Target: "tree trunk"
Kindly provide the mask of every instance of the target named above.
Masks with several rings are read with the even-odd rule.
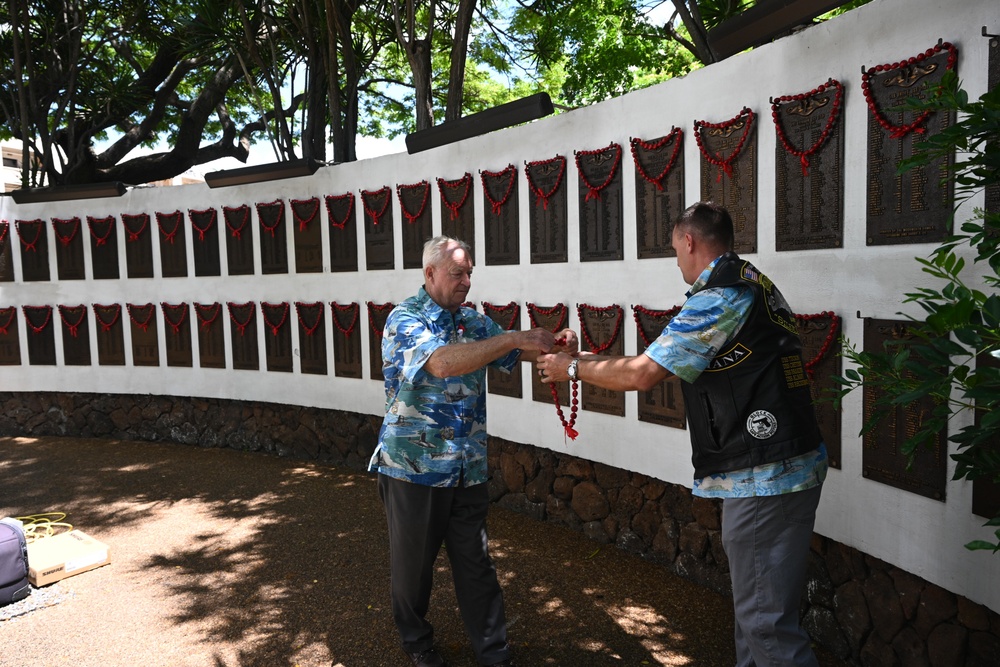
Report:
[[[693,7],[688,8],[689,0],[672,0],[675,7],[689,33],[696,48],[694,55],[705,65],[716,62],[716,58],[708,42],[706,30],[698,9],[696,0],[689,2]]]
[[[445,122],[461,118],[464,98],[464,82],[468,48],[468,42],[472,19],[476,6],[476,0],[460,0],[455,22],[454,39],[451,54],[451,63],[445,117]]]

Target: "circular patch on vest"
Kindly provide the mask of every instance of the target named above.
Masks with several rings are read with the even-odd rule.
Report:
[[[746,427],[748,432],[754,437],[758,439],[765,439],[769,438],[775,434],[777,430],[777,418],[772,414],[764,410],[757,410],[752,413],[747,420]]]

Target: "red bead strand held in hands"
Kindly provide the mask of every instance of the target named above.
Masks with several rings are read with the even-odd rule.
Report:
[[[809,157],[817,152],[825,143],[832,132],[839,117],[842,104],[844,87],[838,80],[831,78],[825,83],[804,94],[782,96],[771,100],[772,117],[779,141],[787,152],[799,158],[803,177],[808,177]],[[818,138],[809,148],[802,150],[796,149],[788,138],[779,117],[780,105],[785,102],[795,101],[801,102],[826,92],[832,86],[835,90],[831,110],[823,130]]]
[[[664,189],[663,183],[677,161],[680,154],[683,133],[680,128],[674,127],[667,135],[654,142],[647,142],[637,138],[630,138],[630,148],[637,170],[645,180],[656,186],[659,191]],[[658,150],[673,140],[674,147],[670,158],[662,171],[655,176],[651,176],[642,164],[638,154],[638,148],[648,151]]]
[[[571,386],[570,419],[566,419],[559,401],[557,388],[555,383],[549,383],[551,392],[558,417],[566,435],[571,440],[575,440],[579,433],[574,427],[577,419],[579,403],[579,394],[578,381],[573,380]],[[568,309],[564,304],[560,303],[549,309],[544,309],[528,302],[528,309],[529,319],[533,328],[538,327],[535,317],[535,312],[542,315],[549,315],[560,311],[561,315],[557,325],[550,331],[554,333],[561,330],[565,326],[568,316]],[[565,342],[558,338],[557,342]]]
[[[733,174],[733,164],[740,154],[745,143],[749,137],[755,116],[751,109],[744,107],[735,117],[721,123],[710,123],[698,120],[694,120],[694,134],[698,148],[706,161],[720,169],[717,181],[721,180],[723,173],[731,178]],[[728,157],[724,158],[719,154],[712,156],[708,152],[701,134],[701,128],[720,129],[726,129],[737,124],[744,116],[746,120],[740,140]]]

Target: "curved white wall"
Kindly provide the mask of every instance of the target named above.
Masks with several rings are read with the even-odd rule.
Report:
[[[203,185],[133,190],[120,199],[15,206],[10,198],[0,198],[0,217],[6,221],[112,215],[210,209],[228,206],[333,195],[428,179],[431,183],[434,230],[439,232],[442,212],[434,180],[516,164],[520,181],[520,265],[485,267],[482,192],[475,178],[477,266],[471,300],[522,304],[522,326],[529,327],[524,302],[571,305],[571,326],[580,329],[573,306],[581,301],[600,306],[617,303],[626,309],[623,333],[627,354],[636,354],[632,303],[660,309],[681,303],[686,288],[672,259],[636,260],[634,175],[627,149],[623,156],[624,262],[580,263],[577,224],[578,181],[572,151],[601,148],[614,141],[627,148],[630,137],[660,137],[674,126],[683,127],[687,201],[699,200],[699,152],[691,136],[692,119],[724,120],[746,105],[758,113],[758,252],[747,257],[774,279],[798,313],[832,310],[842,316],[845,336],[860,345],[863,317],[893,318],[902,310],[901,294],[926,281],[912,258],[929,253],[934,245],[865,246],[867,107],[860,87],[861,69],[923,51],[942,38],[959,47],[959,74],[972,97],[986,90],[987,40],[980,35],[982,25],[1000,33],[996,0],[882,0],[785,39],[677,79],[597,105],[412,156],[401,154],[321,169],[312,177],[212,190]],[[964,550],[963,543],[992,535],[971,512],[971,483],[948,481],[945,503],[862,478],[861,395],[855,392],[844,404],[842,470],[830,470],[816,530],[1000,612],[1000,557]],[[809,90],[832,76],[845,84],[844,248],[776,253],[774,245],[774,133],[769,117],[769,97]],[[294,373],[206,369],[192,368],[96,366],[84,367],[64,366],[57,332],[57,366],[29,366],[24,333],[21,337],[23,366],[0,366],[0,390],[146,393],[273,401],[380,415],[384,399],[381,383],[367,379],[368,338],[362,337],[365,380],[301,374],[296,360]],[[413,293],[421,282],[420,270],[365,271],[363,232],[359,237],[359,272],[260,276],[259,262],[254,276],[226,277],[226,255],[222,251],[222,277],[20,282],[16,235],[11,224],[18,281],[0,284],[0,307],[47,304],[245,301],[397,302]],[[552,405],[533,402],[525,377],[524,399],[489,395],[490,431],[498,436],[637,471],[677,484],[690,485],[692,473],[688,432],[639,422],[635,393],[627,397],[625,418],[580,411],[578,440],[566,443]],[[550,158],[558,154],[568,157],[569,263],[531,265],[526,229],[531,201],[523,178],[524,162]],[[402,266],[399,202],[393,194],[396,266]],[[49,228],[51,275],[56,277],[55,240]],[[326,254],[329,226],[323,210],[323,247]],[[981,199],[970,202],[958,217],[965,220]],[[119,236],[120,267],[125,276],[124,241]],[[326,326],[331,365],[334,327]],[[85,264],[90,267],[90,242],[84,244]],[[160,275],[157,247],[154,242],[155,275]],[[91,349],[96,352],[96,333],[91,325]],[[264,358],[263,335],[259,335],[261,366]],[[195,266],[189,241],[188,267]],[[292,249],[291,224],[284,225]],[[255,248],[261,230],[254,224]]]

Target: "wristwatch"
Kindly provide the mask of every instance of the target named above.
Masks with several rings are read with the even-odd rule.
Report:
[[[572,359],[567,368],[567,372],[568,376],[571,381],[577,381],[578,365],[578,359]]]

